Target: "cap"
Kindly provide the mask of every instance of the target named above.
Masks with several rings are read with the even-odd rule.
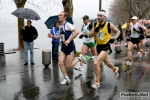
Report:
[[[134,16],[130,19],[133,19],[138,20],[137,16]]]
[[[89,19],[89,17],[90,16],[86,15],[81,18],[83,19]]]

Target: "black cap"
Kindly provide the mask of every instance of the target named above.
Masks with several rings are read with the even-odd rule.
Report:
[[[89,17],[90,16],[86,15],[81,18],[83,19],[89,19]]]

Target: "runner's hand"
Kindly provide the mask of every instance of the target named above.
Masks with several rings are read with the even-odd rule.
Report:
[[[64,42],[64,43],[67,47],[70,42],[69,40],[68,40]]]
[[[81,40],[83,38],[83,34],[82,33],[79,37]]]
[[[114,37],[113,39],[111,39],[110,38],[109,43],[111,43],[111,44],[115,42],[115,41]]]
[[[48,32],[48,37],[51,38],[53,37],[53,35],[49,33]]]
[[[88,38],[88,35],[84,35],[85,38]]]

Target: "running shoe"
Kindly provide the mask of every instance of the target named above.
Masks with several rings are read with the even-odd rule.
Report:
[[[62,84],[63,85],[71,82],[69,78],[64,78],[62,82],[59,84]]]
[[[132,65],[131,62],[132,61],[128,61],[127,60],[126,65]]]
[[[85,65],[86,64],[86,60],[81,53],[78,58],[80,60],[78,61],[82,61]]]
[[[147,53],[145,51],[145,56],[144,54],[142,58],[145,59],[147,58]]]
[[[117,67],[116,67],[115,71],[114,74],[115,72],[115,77],[118,78],[119,74],[118,70],[119,72],[119,68]]]
[[[100,87],[100,83],[99,82],[95,82],[91,87],[95,89],[99,88]]]
[[[82,71],[82,66],[77,66],[73,68],[76,70],[81,71]]]

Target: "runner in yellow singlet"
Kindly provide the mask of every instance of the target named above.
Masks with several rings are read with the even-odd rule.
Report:
[[[94,25],[89,35],[89,37],[93,37],[93,35],[97,45],[97,50],[98,56],[94,62],[95,70],[96,79],[95,83],[91,86],[92,88],[97,89],[99,86],[100,88],[100,67],[99,67],[102,61],[103,62],[108,66],[108,67],[112,69],[115,74],[116,77],[120,76],[119,75],[118,71],[119,69],[120,68],[116,67],[109,61],[108,56],[112,51],[110,45],[110,43],[114,43],[114,42],[118,37],[120,35],[120,31],[112,24],[105,21],[106,17],[106,12],[103,10],[102,10],[97,13],[97,17],[98,21],[95,23],[94,24]],[[116,33],[115,37],[113,38],[112,39],[111,29],[115,31]]]

